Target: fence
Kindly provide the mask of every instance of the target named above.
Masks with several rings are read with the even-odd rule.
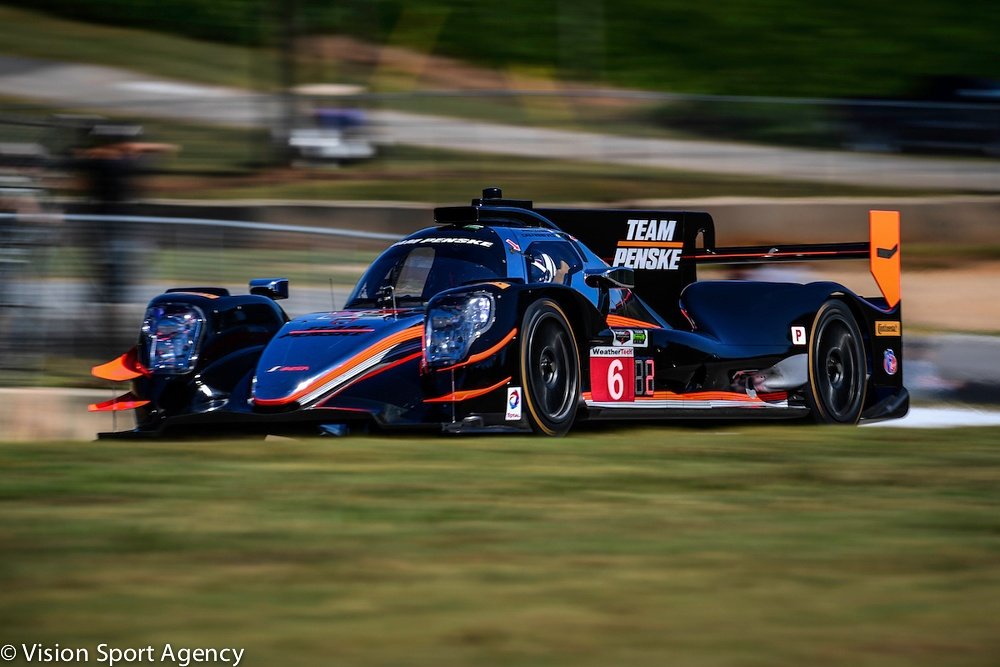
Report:
[[[283,304],[291,315],[344,305],[349,291],[376,253],[399,236],[395,234],[350,229],[240,221],[138,215],[64,214],[49,212],[26,218],[13,213],[0,213],[4,252],[0,273],[0,382],[23,383],[26,375],[39,373],[58,383],[61,372],[79,372],[87,363],[120,353],[133,343],[148,299],[170,287],[213,285],[236,291],[246,291],[250,277],[288,277],[293,285],[291,298]]]

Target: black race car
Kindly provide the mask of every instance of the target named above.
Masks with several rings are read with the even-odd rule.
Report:
[[[902,382],[899,213],[871,211],[871,241],[853,243],[717,248],[712,217],[700,211],[537,209],[528,201],[506,199],[492,187],[470,205],[435,209],[436,225],[399,240],[375,260],[356,286],[344,310],[288,318],[276,301],[288,295],[287,279],[257,279],[244,296],[213,287],[176,288],[151,300],[135,348],[93,371],[99,377],[132,383],[131,391],[91,410],[135,410],[137,428],[102,436],[131,437],[216,431],[345,433],[357,428],[429,428],[458,433],[512,431],[562,435],[580,420],[761,418],[802,418],[838,425],[900,417],[908,412],[908,394]],[[814,259],[869,259],[882,296],[864,299],[833,281],[804,284],[734,280],[696,281],[700,264],[803,261]]]

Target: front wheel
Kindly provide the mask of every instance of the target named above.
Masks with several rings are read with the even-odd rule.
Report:
[[[867,381],[867,364],[860,331],[851,310],[840,301],[832,300],[825,302],[818,312],[813,324],[809,346],[809,384],[807,396],[814,420],[819,423],[834,424],[855,424],[859,421],[864,405]]]
[[[552,436],[561,436],[568,432],[575,420],[580,394],[580,376],[578,347],[566,315],[557,303],[548,299],[542,299],[530,305],[525,312],[521,330],[520,363],[524,400],[531,426],[537,432]]]

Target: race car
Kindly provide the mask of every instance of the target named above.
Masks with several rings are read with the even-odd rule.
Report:
[[[370,264],[343,309],[289,318],[278,303],[289,290],[287,279],[252,279],[248,294],[236,295],[216,286],[171,289],[150,301],[135,348],[93,371],[98,378],[132,382],[130,392],[90,408],[96,411],[135,410],[136,428],[101,437],[136,437],[221,432],[342,434],[366,429],[430,429],[452,433],[519,432],[560,436],[585,420],[641,420],[783,418],[842,424],[898,418],[907,413],[909,398],[902,379],[899,212],[871,211],[868,242],[748,247],[716,247],[713,219],[707,212],[536,208],[531,201],[504,199],[499,188],[488,188],[469,205],[435,208],[435,225],[397,241]],[[789,283],[746,280],[696,280],[699,265],[792,262],[818,259],[868,259],[881,295],[863,298],[836,282]]]

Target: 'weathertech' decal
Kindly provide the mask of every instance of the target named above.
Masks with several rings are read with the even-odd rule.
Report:
[[[662,220],[628,219],[627,223],[628,227],[626,238],[618,242],[613,265],[646,270],[677,270],[683,243],[674,239],[677,226],[677,220]]]

